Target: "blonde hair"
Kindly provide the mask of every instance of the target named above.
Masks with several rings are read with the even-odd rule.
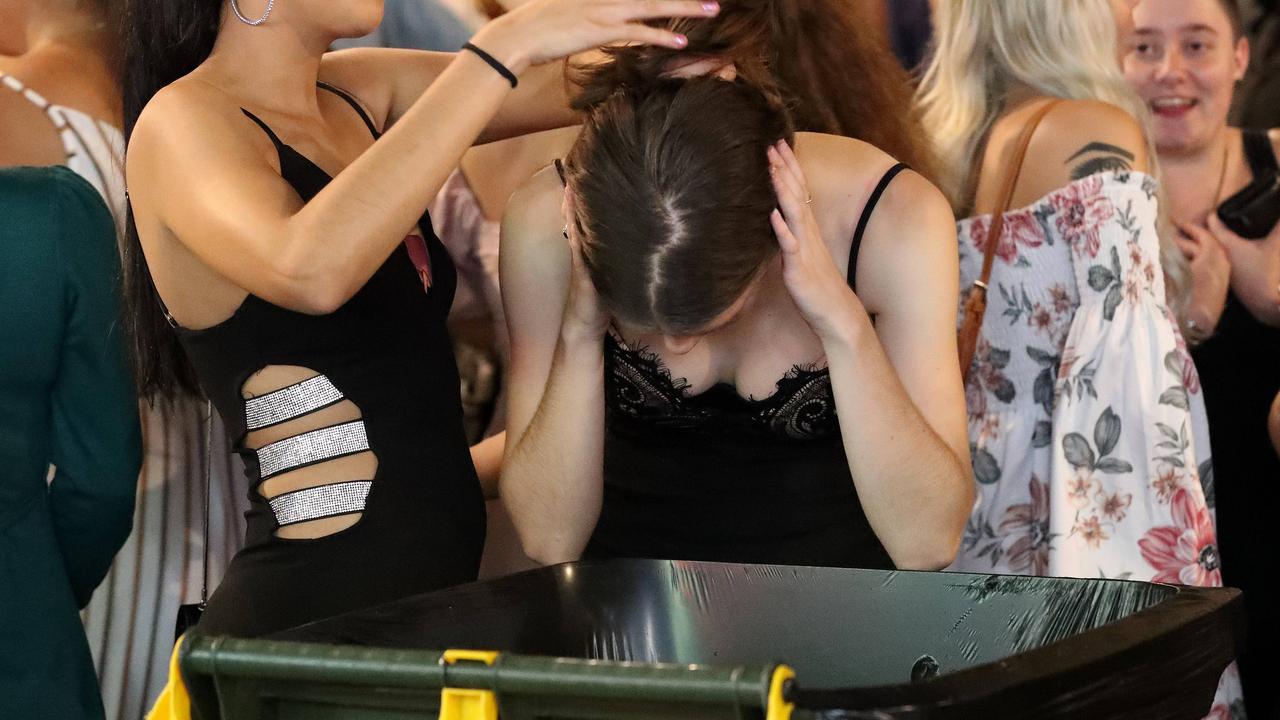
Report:
[[[966,212],[971,201],[973,167],[982,160],[977,156],[996,120],[1006,112],[1005,95],[1014,85],[1025,85],[1054,98],[1104,101],[1126,111],[1143,126],[1152,176],[1159,175],[1147,106],[1126,82],[1117,59],[1117,28],[1109,0],[938,0],[935,11],[935,51],[917,94],[925,127],[935,144],[938,164],[938,183],[959,212]],[[1176,316],[1183,316],[1188,267],[1162,216],[1160,227],[1161,262],[1166,276],[1167,293]]]

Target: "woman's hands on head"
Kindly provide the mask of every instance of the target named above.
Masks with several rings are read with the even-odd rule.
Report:
[[[485,26],[474,38],[475,44],[493,55],[518,75],[527,68],[605,45],[631,43],[683,48],[687,45],[686,37],[667,30],[646,25],[644,21],[662,18],[712,17],[719,13],[719,4],[713,0],[532,0]]]
[[[857,328],[858,319],[866,317],[865,313],[859,313],[860,302],[837,266],[822,237],[820,228],[811,204],[812,197],[803,172],[791,148],[786,141],[780,141],[768,150],[771,176],[780,207],[771,214],[771,222],[782,252],[784,284],[807,322],[824,344],[832,340],[847,339]]]

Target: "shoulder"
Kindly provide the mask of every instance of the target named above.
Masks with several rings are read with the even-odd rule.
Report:
[[[1115,159],[1124,160],[1129,169],[1146,171],[1149,163],[1146,150],[1147,142],[1142,123],[1127,111],[1109,103],[1095,100],[1069,100],[1059,102],[1046,117],[1028,149],[1027,164],[1042,161],[1070,166],[1073,179],[1109,169],[1117,169]]]
[[[19,93],[0,86],[0,166],[36,166],[66,163],[66,154],[56,128],[43,110]]]
[[[561,231],[564,224],[562,209],[564,189],[556,168],[552,165],[544,168],[536,173],[513,193],[506,206],[502,221],[502,259],[510,259],[524,271],[527,260],[535,265],[526,269],[532,270],[549,262],[560,264],[568,259]]]
[[[1268,136],[1272,144],[1273,151],[1279,159],[1280,157],[1280,128],[1273,128],[1268,131]]]
[[[15,223],[34,222],[41,228],[54,227],[70,219],[81,220],[92,226],[113,228],[113,221],[100,195],[88,182],[65,166],[11,168],[0,171],[0,197],[4,202],[4,214],[6,221]]]
[[[815,200],[817,211],[842,227],[848,226],[850,234],[879,181],[896,162],[892,156],[870,144],[856,139],[819,133],[800,132],[795,135],[795,151],[805,176],[806,182]]]
[[[56,269],[59,274],[88,278],[91,284],[100,277],[100,284],[114,283],[116,273],[107,271],[118,265],[115,237],[115,225],[109,210],[99,194],[87,181],[65,166],[0,169],[0,211],[6,219],[5,228],[21,236],[20,251],[30,258],[47,253],[47,258],[56,258]]]
[[[163,169],[166,177],[183,177],[198,170],[198,166],[205,162],[243,162],[251,158],[274,164],[275,150],[266,134],[247,117],[235,99],[214,85],[188,76],[160,90],[145,106],[133,128],[126,155],[126,171],[130,178],[131,194],[155,172]]]
[[[420,90],[446,68],[455,54],[418,50],[362,47],[331,51],[322,56],[319,79],[352,94],[367,110],[379,128],[386,129],[399,84],[406,82]]]
[[[1036,129],[1021,165],[1016,189],[1010,207],[1025,207],[1053,191],[1085,177],[1111,171],[1149,171],[1146,134],[1140,121],[1125,110],[1109,103],[1093,100],[1060,100],[1050,111]],[[993,129],[987,153],[984,158],[974,207],[977,214],[992,212],[999,204],[999,195],[1010,170],[1023,129],[1042,103],[1034,103],[1017,109],[1000,118]]]

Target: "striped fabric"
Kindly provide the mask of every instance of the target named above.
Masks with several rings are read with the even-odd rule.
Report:
[[[202,578],[205,443],[204,402],[188,401],[152,409],[143,405],[142,414],[146,455],[139,483],[133,534],[119,553],[113,567],[82,616],[99,675],[107,720],[139,720],[164,686],[178,605],[199,602]],[[213,438],[210,515],[210,592],[216,587],[229,560],[239,548],[245,531],[243,513],[247,507],[248,487],[241,462],[228,451],[225,429],[215,416]]]
[[[124,138],[119,129],[95,119],[80,111],[51,103],[40,94],[12,76],[0,72],[0,87],[20,94],[44,112],[59,134],[67,157],[66,165],[92,185],[103,197],[116,221],[118,231],[123,232],[126,204],[125,187],[123,176]]]

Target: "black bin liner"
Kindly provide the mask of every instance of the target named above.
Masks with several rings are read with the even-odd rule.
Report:
[[[1197,718],[1207,714],[1219,676],[1241,647],[1240,593],[1234,589],[1182,587],[1107,579],[1077,579],[637,560],[569,563],[415,597],[307,625],[272,637],[281,640],[422,649],[473,648],[572,658],[723,665],[786,662],[798,672],[793,698],[807,716],[830,718]]]

